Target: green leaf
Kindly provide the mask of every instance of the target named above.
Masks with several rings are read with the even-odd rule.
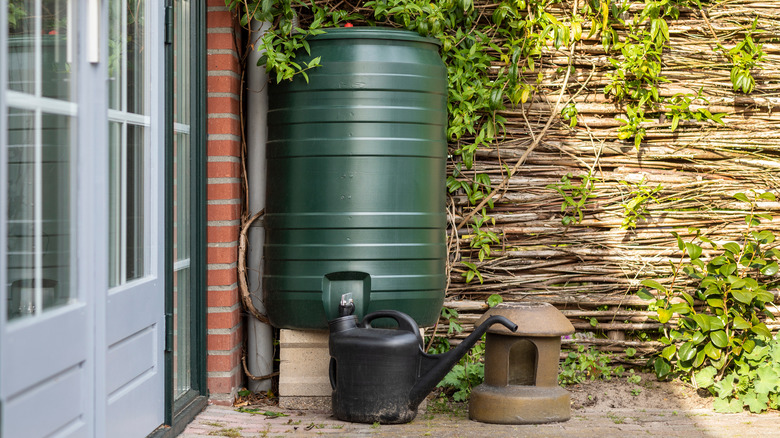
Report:
[[[704,354],[711,358],[711,359],[716,360],[720,359],[722,354],[722,351],[714,346],[712,343],[713,342],[709,342],[704,346],[703,350]]]
[[[738,254],[740,251],[741,247],[737,243],[733,242],[727,242],[727,243],[723,245],[723,248],[727,250],[733,254]]]
[[[666,292],[666,288],[655,280],[647,279],[646,279],[642,281],[641,280],[641,284],[648,287],[652,289],[658,290],[662,292]]]
[[[775,195],[771,192],[763,192],[765,193],[761,193],[758,197],[760,199],[767,200],[773,202],[777,201]]]
[[[693,367],[696,368],[700,367],[703,363],[706,357],[705,351],[701,350],[700,349],[697,353],[693,363]]]
[[[724,306],[723,300],[719,298],[708,298],[707,301],[708,305],[714,308],[718,308],[722,309],[726,308]]]
[[[659,356],[654,363],[654,369],[656,374],[659,379],[666,377],[671,371],[671,366],[669,362]]]
[[[689,305],[686,303],[676,303],[671,305],[669,309],[672,313],[676,313],[681,315],[690,313],[691,309]]]
[[[663,349],[660,356],[670,361],[674,355],[676,353],[677,349],[676,345],[672,344]]]
[[[766,303],[773,302],[775,298],[773,294],[772,293],[765,290],[765,289],[762,288],[756,291],[756,297],[757,301],[759,301],[763,303]]]
[[[696,349],[692,342],[687,342],[682,344],[679,349],[677,353],[680,360],[685,361],[691,361],[695,357],[696,353]]]
[[[719,330],[714,332],[710,333],[710,338],[715,346],[719,348],[725,348],[728,344],[728,337],[724,330]]]
[[[719,317],[710,315],[705,315],[709,320],[710,326],[710,330],[720,330],[724,328],[725,327],[724,323]]]
[[[689,255],[692,260],[698,259],[700,256],[702,252],[702,248],[699,246],[692,243],[686,242],[685,245],[686,251]]]
[[[733,320],[733,326],[735,329],[744,330],[749,329],[753,326],[752,325],[739,315],[736,315]]]
[[[756,334],[760,336],[763,336],[767,338],[771,338],[772,337],[771,332],[766,326],[764,323],[758,323],[760,324],[756,324],[751,327],[751,331]]]
[[[778,271],[778,264],[777,262],[773,262],[763,267],[760,271],[763,275],[771,276],[775,275]]]
[[[713,408],[716,412],[723,413],[739,413],[743,411],[742,403],[738,400],[734,399],[729,400],[723,399],[716,399],[713,403]]]
[[[743,397],[743,404],[749,408],[751,412],[756,413],[760,413],[767,409],[769,400],[767,394],[758,394],[753,391],[748,391]]]
[[[737,265],[732,263],[728,263],[721,266],[718,271],[724,276],[728,277],[729,276],[735,272],[737,268]]]
[[[707,332],[709,331],[711,326],[709,317],[705,315],[701,314],[696,314],[691,317],[696,323],[703,332]]]
[[[749,203],[750,201],[744,193],[736,193],[733,197],[738,200],[742,201],[743,202],[747,202]]]
[[[673,316],[673,312],[672,311],[667,309],[659,308],[657,311],[659,322],[663,324],[669,321],[672,316]]]
[[[497,294],[492,294],[487,298],[487,303],[490,308],[494,307],[499,304],[503,302],[503,299],[501,295]]]
[[[644,300],[655,300],[656,298],[654,295],[650,294],[648,290],[645,288],[641,288],[637,293],[638,297]]]
[[[708,388],[714,384],[714,378],[717,373],[717,369],[711,366],[708,366],[695,373],[694,376],[697,385],[701,388]]]
[[[745,304],[750,304],[756,295],[754,292],[744,289],[733,289],[731,292],[732,295],[736,300]]]
[[[777,392],[778,387],[780,387],[780,377],[774,367],[768,366],[763,366],[758,369],[756,374],[758,378],[754,382],[754,389],[756,393],[763,394],[767,394]]]

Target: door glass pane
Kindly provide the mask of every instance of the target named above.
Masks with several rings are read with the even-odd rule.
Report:
[[[190,210],[191,205],[190,200],[190,173],[189,169],[190,159],[189,135],[182,133],[175,133],[175,143],[174,192],[174,225],[175,229],[174,238],[174,262],[189,260],[190,256],[190,241],[191,237]]]
[[[190,268],[186,267],[174,272],[174,342],[174,396],[176,400],[191,388],[191,342],[192,338],[190,329],[191,317],[191,305],[193,305],[191,298],[190,277]]]
[[[35,67],[36,53],[36,36],[40,34],[35,12],[35,0],[27,0],[18,2],[14,1],[9,3],[8,19],[9,23],[8,34],[8,88],[11,90],[34,94],[36,71]]]
[[[9,319],[38,314],[46,310],[68,303],[70,296],[70,152],[72,117],[45,113],[41,111],[25,111],[9,108],[8,123],[8,187],[7,274],[10,285],[8,297],[8,313]]]
[[[66,100],[70,100],[72,93],[72,72],[71,68],[72,46],[71,30],[69,25],[72,15],[72,0],[14,0],[9,2],[8,10],[9,16],[8,61],[9,89],[41,96]]]
[[[190,2],[186,0],[174,0],[175,25],[174,54],[174,170],[173,229],[174,243],[173,259],[174,285],[174,329],[175,333],[174,354],[174,398],[177,399],[191,389],[192,357],[191,347],[193,338],[191,333],[193,297],[193,292],[190,278],[192,271],[190,264],[190,243],[192,238],[191,215],[191,179],[190,164],[192,158],[190,154],[190,94],[191,74],[190,63],[191,59],[190,46]]]
[[[127,99],[127,112],[142,114],[148,113],[145,107],[146,96],[145,87],[147,83],[145,56],[147,52],[145,48],[145,2],[141,0],[129,0],[125,9],[127,25],[126,30],[126,37]]]
[[[111,122],[109,126],[109,155],[110,159],[109,200],[109,253],[110,287],[118,286],[131,280],[143,277],[145,273],[145,212],[145,187],[146,183],[145,160],[145,147],[149,140],[146,135],[148,131],[145,127],[127,123]]]
[[[109,53],[108,62],[108,73],[109,79],[108,83],[109,95],[108,104],[110,109],[117,110],[122,110],[122,84],[124,79],[123,70],[124,51],[122,46],[123,36],[123,27],[121,26],[124,2],[120,0],[109,0],[109,27],[108,31],[109,35],[108,48]]]
[[[110,0],[109,5],[110,22],[109,33],[109,108],[137,114],[149,114],[146,105],[146,93],[145,89],[148,83],[146,64],[145,36],[145,2],[141,0]]]
[[[129,280],[140,278],[144,275],[144,234],[145,176],[144,153],[146,141],[144,126],[127,125],[126,176],[126,243],[127,253],[125,278]]]
[[[109,255],[110,287],[118,286],[147,275],[149,229],[147,204],[150,200],[148,190],[149,176],[145,170],[151,164],[147,162],[150,149],[149,112],[147,107],[149,87],[147,36],[144,30],[146,23],[144,0],[109,0],[109,55],[108,59],[109,91],[108,99],[110,124],[109,129],[110,169],[109,232]]]

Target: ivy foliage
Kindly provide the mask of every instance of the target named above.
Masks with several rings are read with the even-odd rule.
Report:
[[[722,125],[724,114],[707,111],[708,102],[701,92],[665,97],[658,88],[669,80],[663,75],[664,57],[671,45],[669,21],[679,19],[681,9],[702,10],[717,0],[581,0],[575,3],[563,0],[500,0],[476,3],[472,0],[350,0],[338,2],[325,0],[225,0],[225,4],[239,15],[241,25],[251,29],[257,22],[271,23],[260,38],[249,43],[265,53],[259,61],[277,82],[301,78],[308,81],[308,73],[320,64],[320,58],[304,63],[295,60],[300,53],[311,54],[307,38],[322,33],[325,28],[349,25],[403,28],[439,40],[448,75],[448,123],[447,130],[454,171],[447,179],[448,191],[453,195],[464,196],[470,206],[475,207],[487,198],[496,184],[488,175],[473,171],[478,151],[494,148],[506,137],[506,111],[532,101],[564,73],[572,73],[581,66],[556,67],[548,58],[559,55],[584,39],[599,39],[608,62],[604,95],[625,112],[616,118],[620,123],[615,137],[640,148],[650,120],[670,118],[670,131],[674,131],[687,121]],[[741,40],[734,45],[719,45],[713,50],[730,69],[734,92],[751,93],[756,86],[754,74],[765,58],[760,39],[760,30],[754,22],[753,27],[730,35]],[[487,227],[493,222],[488,210],[481,210],[469,224],[470,232],[467,236],[472,261],[462,261],[464,279],[484,281],[477,263],[490,258],[491,246],[501,244],[501,237]],[[547,187],[561,194],[563,222],[571,225],[582,221],[584,208],[596,181],[589,174],[577,186],[570,176]],[[635,195],[636,205],[625,204],[623,229],[634,228],[645,212],[644,206],[663,190],[659,188]],[[574,130],[579,123],[574,102],[564,102],[556,114]],[[512,168],[503,163],[501,176],[508,177]],[[486,207],[494,208],[492,199]]]
[[[665,325],[660,340],[666,346],[655,360],[654,366],[657,377],[681,376],[690,380],[700,387],[708,389],[719,398],[714,408],[721,411],[741,411],[744,406],[755,412],[778,408],[780,398],[780,342],[772,336],[764,320],[775,316],[766,308],[776,299],[771,291],[780,285],[778,263],[780,252],[774,244],[776,236],[771,230],[754,230],[772,216],[754,213],[757,201],[775,201],[775,196],[770,191],[759,194],[736,193],[735,198],[747,205],[746,228],[740,242],[714,242],[695,229],[688,230],[696,236],[692,241],[685,241],[675,233],[682,256],[667,287],[655,280],[643,280],[638,296],[651,301],[650,309],[656,312],[655,319]],[[693,280],[696,286],[694,290],[676,286],[678,278],[683,276]],[[715,255],[705,262],[703,245],[707,245]]]

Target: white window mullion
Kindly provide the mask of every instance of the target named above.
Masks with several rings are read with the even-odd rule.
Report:
[[[42,113],[41,109],[37,109],[34,114],[34,163],[33,168],[34,178],[34,187],[33,242],[34,262],[33,277],[34,297],[33,302],[35,315],[41,315],[43,308],[42,285],[43,274],[42,270],[43,266],[43,216],[42,212],[43,194],[43,180],[42,163],[43,159],[42,148]]]
[[[120,100],[119,111],[126,112],[128,107],[127,102],[128,95],[127,93],[128,69],[127,50],[127,0],[123,0],[121,10],[121,20],[119,24],[121,31],[121,46],[120,48],[121,58],[119,66],[120,82]],[[123,137],[123,142],[125,137]]]
[[[122,123],[121,125],[118,151],[120,183],[119,191],[120,195],[119,210],[119,217],[120,227],[118,247],[119,249],[119,273],[120,277],[117,285],[121,285],[127,282],[127,201],[128,187],[127,180],[128,176],[127,169],[127,123]]]
[[[61,115],[71,116],[76,117],[78,107],[76,103],[68,102],[52,98],[42,97],[37,97],[26,93],[9,90],[6,93],[6,101],[9,107],[13,107],[22,110],[35,111],[40,108],[45,108],[47,113]]]
[[[42,20],[38,19],[35,22],[35,32],[34,45],[35,49],[34,60],[34,94],[38,97],[42,96]],[[35,4],[35,13],[37,17],[41,17],[42,13],[42,6],[41,4],[42,0],[37,0]]]

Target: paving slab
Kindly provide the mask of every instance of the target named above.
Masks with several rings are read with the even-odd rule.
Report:
[[[780,437],[780,414],[776,412],[760,414],[719,414],[707,409],[682,410],[668,409],[632,409],[628,407],[607,410],[586,408],[573,410],[570,421],[540,425],[497,425],[481,423],[469,420],[464,412],[440,412],[434,409],[421,410],[414,422],[401,425],[358,424],[336,420],[327,409],[302,411],[268,406],[260,408],[259,413],[240,412],[234,407],[210,405],[180,434],[179,438],[192,438],[208,436],[245,437],[287,437],[308,436],[373,437],[511,437],[671,437],[735,438],[740,437]]]

